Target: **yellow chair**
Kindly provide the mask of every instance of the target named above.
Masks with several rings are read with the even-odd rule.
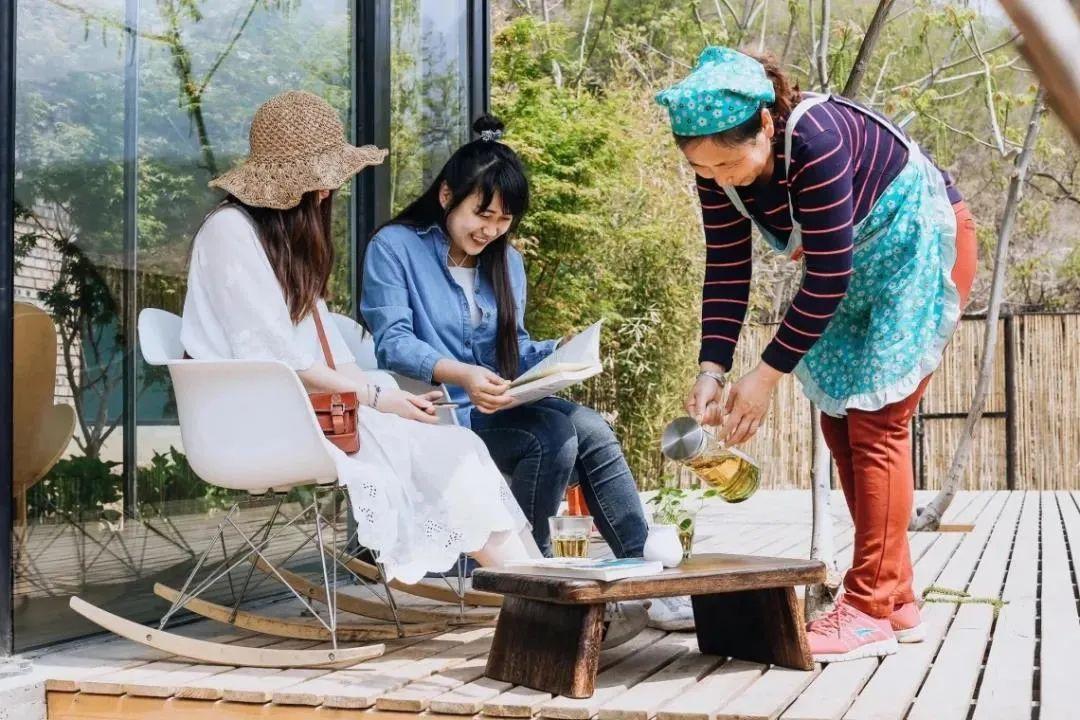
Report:
[[[54,404],[57,363],[57,335],[55,325],[48,313],[31,304],[16,301],[13,326],[14,342],[13,373],[14,388],[13,407],[13,490],[20,533],[24,535],[27,522],[27,491],[40,481],[64,454],[73,436],[76,420],[74,408],[66,404]]]

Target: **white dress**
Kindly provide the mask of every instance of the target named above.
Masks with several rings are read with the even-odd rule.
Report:
[[[334,457],[340,481],[347,488],[356,519],[360,544],[376,551],[389,576],[413,584],[430,571],[443,571],[451,567],[460,553],[481,549],[492,532],[507,530],[518,532],[527,526],[526,519],[480,438],[466,428],[424,424],[361,406],[359,414],[361,445],[359,452],[347,456],[327,440],[325,444]],[[243,211],[228,207],[211,214],[196,236],[191,257],[181,336],[183,347],[192,357],[202,359],[269,359],[281,361],[300,372],[324,361],[312,315],[294,325],[290,319],[284,295],[251,221]],[[322,299],[317,303],[336,365],[355,362]]]

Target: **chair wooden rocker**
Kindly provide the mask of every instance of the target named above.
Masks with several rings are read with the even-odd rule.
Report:
[[[239,501],[226,513],[179,590],[158,583],[153,591],[171,604],[155,630],[117,616],[74,596],[69,603],[73,610],[106,629],[131,640],[203,662],[260,667],[305,667],[350,665],[383,653],[383,644],[341,648],[338,641],[370,641],[440,632],[454,622],[488,622],[494,614],[464,616],[464,603],[494,605],[499,595],[457,592],[432,585],[422,588],[386,581],[380,566],[350,557],[337,539],[336,522],[344,492],[298,376],[286,364],[274,361],[184,359],[180,338],[180,317],[158,309],[144,309],[139,316],[140,345],[147,364],[167,366],[172,380],[185,452],[192,468],[204,482],[256,496],[273,492],[276,500],[270,517],[250,533],[238,523]],[[278,636],[330,642],[328,649],[288,650],[243,647],[193,640],[164,630],[168,622],[181,608],[247,630]],[[245,597],[266,579],[279,581],[298,599],[312,618],[299,620],[267,616],[239,609]],[[457,616],[432,610],[398,607],[390,588],[457,605]],[[199,597],[236,571],[244,578],[231,608]],[[293,556],[314,546],[322,582],[314,582],[283,567]],[[336,593],[339,569],[355,576],[376,600]],[[298,513],[290,517],[285,511],[286,494],[300,487],[311,492]],[[297,536],[301,542],[283,561],[271,562],[267,549]],[[195,581],[218,546],[223,557],[204,577]],[[338,623],[339,610],[379,622]],[[240,549],[226,553],[225,536],[240,538]],[[380,383],[393,383],[392,378],[382,377]],[[314,603],[326,606],[321,615]],[[382,595],[372,585],[381,585]]]

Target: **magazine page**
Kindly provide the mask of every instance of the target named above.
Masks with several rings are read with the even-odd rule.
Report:
[[[574,372],[595,366],[600,366],[600,339],[602,320],[591,325],[535,366],[512,382],[511,387],[521,386],[547,376],[562,372]]]
[[[531,382],[521,385],[513,386],[506,392],[515,401],[502,409],[507,409],[548,397],[579,383],[602,372],[602,366],[594,365],[572,372],[559,372],[536,379]]]

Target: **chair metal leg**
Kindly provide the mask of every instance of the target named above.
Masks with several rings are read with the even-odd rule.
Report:
[[[397,608],[397,604],[394,598],[386,576],[385,569],[382,563],[376,560],[376,566],[378,570],[378,574],[387,596],[387,600],[393,614],[396,627],[400,636],[404,637],[404,632]]]
[[[319,502],[319,491],[316,490],[314,496],[314,510],[316,530],[316,537],[319,550],[320,563],[324,585],[326,592],[326,601],[328,608],[328,616],[332,647],[337,650],[337,635],[336,631],[337,621],[336,602],[336,582],[332,583],[330,576],[331,571],[327,566],[328,559],[323,534],[323,520]],[[329,560],[331,565],[337,565],[331,556]]]
[[[244,599],[250,584],[255,568],[255,564],[251,562],[242,587],[239,593],[235,595],[236,599],[230,617],[230,622],[234,622],[241,604]],[[272,531],[273,525],[280,513],[281,507],[286,497],[284,493],[279,493],[277,502],[273,512],[268,522],[266,523],[261,543],[264,543]]]
[[[457,593],[459,600],[458,607],[458,613],[459,621],[464,622],[465,596],[464,578],[467,567],[467,556],[464,554],[460,554],[458,559],[457,566],[458,572]]]
[[[199,557],[195,565],[187,577],[180,591],[180,598],[184,598],[189,588],[208,557],[215,544],[220,539],[223,543],[224,529],[229,518],[238,510],[239,504],[235,502],[219,525],[215,537],[211,542],[207,543],[206,547]],[[163,631],[168,621],[181,606],[179,598],[160,619],[158,629]]]
[[[177,610],[189,600],[198,596],[224,576],[228,579],[231,592],[236,593],[232,583],[232,571],[252,556],[252,552],[239,549],[229,556],[225,543],[225,526],[230,525],[243,539],[248,540],[243,531],[231,520],[239,511],[239,503],[235,503],[219,526],[218,536],[214,539],[221,542],[223,557],[221,561],[195,589],[187,592],[183,590],[170,610],[162,620],[167,621]],[[189,585],[194,578],[209,551],[214,546],[214,541],[210,542],[201,562],[194,568],[185,585]],[[270,543],[270,538],[260,541],[260,548]],[[290,524],[305,514],[301,512]]]
[[[336,631],[332,625],[336,625],[336,618],[332,618],[331,624],[324,621],[308,600],[287,582],[276,567],[263,555],[262,547],[256,546],[251,540],[240,528],[230,521],[230,523],[250,549],[249,555],[253,555],[263,562],[277,578],[292,594],[315,619],[321,625],[333,636]],[[317,527],[319,522],[317,508],[313,507],[298,515],[298,519],[314,509],[317,519]],[[321,535],[319,541],[321,546]]]
[[[385,597],[381,595],[369,586],[369,579],[361,576],[348,567],[347,561],[351,559],[346,550],[357,540],[357,532],[353,532],[343,543],[340,551],[335,549],[333,554],[335,575],[339,566],[347,572],[359,585],[390,610],[395,622],[395,626],[400,637],[405,637],[407,634],[399,615],[397,604],[392,590],[386,578],[385,569],[376,559],[375,564],[378,575],[378,580],[384,589]],[[298,527],[295,529],[310,540],[315,540],[313,535]],[[343,497],[345,497],[343,489],[339,488]]]
[[[223,577],[229,575],[234,569],[256,557],[270,567],[280,582],[286,586],[328,631],[329,627],[315,612],[305,598],[295,591],[273,567],[272,563],[263,554],[263,550],[280,535],[313,511],[313,506],[307,507],[273,533],[255,544],[242,529],[234,522],[233,517],[238,507],[237,503],[223,519],[223,524],[230,526],[249,549],[239,549],[232,557],[224,559],[213,572],[194,589],[180,594],[174,601],[173,606],[163,619],[164,624],[176,611],[190,600],[197,597]],[[198,568],[198,565],[189,578],[188,586]],[[224,527],[220,532],[224,537]]]

